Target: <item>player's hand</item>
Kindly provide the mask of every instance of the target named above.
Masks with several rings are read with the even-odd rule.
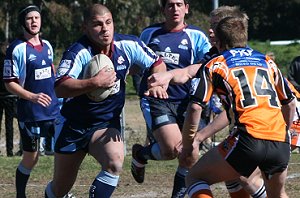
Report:
[[[51,104],[52,100],[51,97],[44,93],[39,93],[37,94],[33,94],[33,98],[32,96],[31,100],[34,104],[35,103],[42,105],[43,107],[47,107]]]
[[[166,99],[168,98],[168,94],[164,88],[160,86],[155,86],[157,87],[153,87],[147,90],[144,94],[146,96],[152,96],[156,98],[162,99]]]
[[[189,168],[190,168],[198,161],[199,157],[199,146],[195,141],[192,146],[187,147],[183,147],[179,155],[179,164],[184,167]]]
[[[166,90],[168,88],[169,84],[173,77],[173,75],[169,72],[157,72],[159,73],[155,73],[148,77],[148,88],[154,87],[156,86],[160,86],[164,88]]]
[[[97,86],[97,87],[102,88],[109,88],[114,86],[115,85],[116,77],[116,72],[114,70],[110,70],[107,65],[98,72],[98,74],[93,77],[92,77]]]

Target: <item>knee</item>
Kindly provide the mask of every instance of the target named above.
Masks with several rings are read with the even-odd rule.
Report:
[[[170,148],[165,149],[161,150],[162,159],[167,160],[171,160],[176,158],[177,157],[177,153],[176,153],[174,148],[173,150]]]
[[[104,171],[105,169],[110,173],[115,175],[119,175],[122,171],[123,167],[122,169],[123,165],[123,161],[119,160],[116,160],[112,161],[109,163],[107,168],[104,167]]]

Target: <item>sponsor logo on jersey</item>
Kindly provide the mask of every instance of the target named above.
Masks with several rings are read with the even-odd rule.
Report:
[[[67,73],[67,72],[70,68],[71,66],[71,62],[73,61],[69,60],[65,60],[67,59],[63,60],[60,62],[60,63],[59,67],[57,71],[58,76],[62,76]]]
[[[165,63],[175,64],[178,65],[179,63],[180,54],[177,53],[163,52],[156,51],[156,54],[160,56]]]
[[[52,60],[53,58],[52,54],[50,49],[48,49],[48,58]]]
[[[169,47],[167,47],[167,49],[166,47],[164,51],[167,52],[171,52],[171,48]]]
[[[36,69],[35,72],[35,80],[40,80],[47,79],[51,77],[51,67],[45,67],[47,68]]]
[[[33,61],[36,60],[36,56],[34,54],[30,54],[28,59],[29,61]]]
[[[156,45],[160,43],[160,40],[158,38],[154,38],[149,44],[153,44]]]
[[[12,65],[11,60],[6,60],[8,59],[4,60],[3,75],[4,76],[11,76],[12,75],[11,68]]]
[[[12,75],[11,68],[12,65],[11,60],[5,59],[7,60],[4,60],[3,72],[3,76],[9,76],[10,77]]]
[[[179,49],[188,50],[188,45],[187,47],[188,43],[187,39],[183,39],[181,42],[181,43],[178,47]]]

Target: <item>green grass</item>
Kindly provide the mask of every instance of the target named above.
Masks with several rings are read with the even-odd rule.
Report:
[[[133,179],[130,172],[130,163],[131,157],[126,155],[123,169],[124,169],[121,175],[119,185],[114,193],[113,197],[130,197],[141,194],[133,197],[166,197],[170,196],[174,174],[177,166],[177,160],[165,161],[149,161],[146,170],[146,176],[144,184],[137,184]],[[27,189],[28,198],[32,197],[43,197],[44,188],[50,179],[51,181],[53,170],[53,156],[42,156],[40,159],[36,168],[32,172]],[[15,181],[15,170],[21,159],[21,157],[2,157],[0,159],[0,190],[1,194],[0,197],[7,198],[15,196],[14,179]],[[88,192],[89,186],[94,178],[100,170],[100,166],[96,162],[91,156],[87,156],[83,162],[79,172],[78,177],[72,191],[77,197],[88,197]],[[292,154],[291,158],[291,162],[289,166],[289,176],[295,176],[295,178],[288,178],[286,188],[290,197],[297,197],[300,189],[300,183],[299,179],[300,169],[300,154]],[[214,186],[213,191],[216,197],[223,197],[227,195],[226,191],[220,183],[219,185]],[[150,196],[140,195],[146,193],[152,194]]]

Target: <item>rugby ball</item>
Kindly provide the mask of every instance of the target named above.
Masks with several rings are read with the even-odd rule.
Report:
[[[102,69],[106,66],[108,71],[114,70],[114,66],[112,62],[109,57],[103,54],[98,54],[93,57],[85,68],[83,74],[83,78],[86,79],[90,78],[96,75]],[[110,94],[112,90],[112,88],[99,88],[97,89],[92,91],[86,94],[88,97],[90,99],[96,102],[99,102],[107,98]]]

